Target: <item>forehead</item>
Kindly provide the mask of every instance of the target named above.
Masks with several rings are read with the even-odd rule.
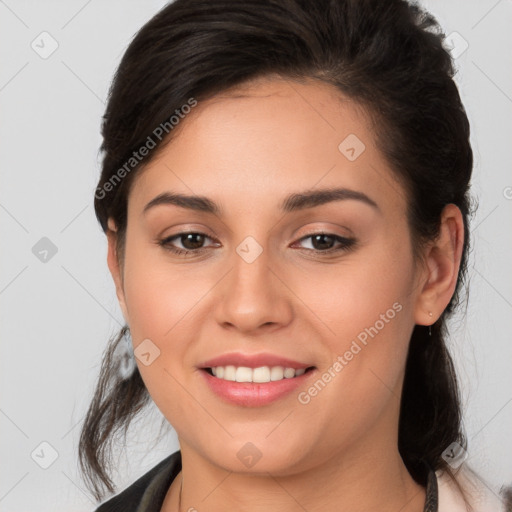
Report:
[[[361,106],[341,94],[333,86],[316,81],[302,83],[281,79],[260,79],[220,94],[198,104],[180,120],[171,140],[137,177],[132,187],[134,206],[141,211],[147,202],[166,189],[188,194],[202,194],[222,203],[229,202],[237,212],[251,204],[273,204],[277,207],[282,197],[290,192],[307,189],[340,186],[364,191],[369,195],[389,202],[388,208],[404,208],[403,191],[377,147],[369,116]]]

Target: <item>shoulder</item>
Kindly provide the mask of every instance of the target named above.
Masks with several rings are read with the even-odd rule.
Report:
[[[490,488],[475,472],[463,466],[454,475],[457,481],[464,492],[467,502],[472,508],[468,508],[461,493],[456,484],[446,471],[440,470],[436,472],[438,487],[438,491],[439,503],[438,512],[506,512],[504,501],[497,495]]]
[[[172,481],[181,469],[181,452],[177,451],[161,461],[120,493],[112,497],[98,507],[94,512],[135,512],[147,510],[153,510],[162,504],[166,493]]]

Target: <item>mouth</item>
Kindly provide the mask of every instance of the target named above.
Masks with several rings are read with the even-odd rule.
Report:
[[[279,400],[283,400],[299,388],[307,386],[309,381],[314,378],[318,369],[314,366],[307,366],[299,364],[300,368],[277,366],[267,366],[247,367],[230,365],[222,366],[207,366],[198,368],[204,378],[204,382],[213,394],[223,401],[232,405],[247,407],[261,407],[269,405]]]
[[[241,383],[245,382],[262,384],[289,379],[297,378],[316,369],[315,365],[304,368],[298,368],[279,366],[262,366],[254,368],[241,366],[227,365],[228,366],[205,367],[200,369],[211,376],[221,380]]]

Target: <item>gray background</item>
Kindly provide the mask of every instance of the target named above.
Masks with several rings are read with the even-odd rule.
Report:
[[[0,213],[1,245],[0,305],[1,309],[0,511],[89,511],[95,507],[78,474],[76,449],[80,423],[90,399],[106,340],[120,327],[123,321],[106,263],[106,239],[93,214],[93,194],[99,174],[100,122],[111,77],[132,35],[166,2],[160,1],[95,0],[45,1],[0,0],[0,96],[2,119],[0,130]],[[431,1],[422,2],[438,19],[447,35],[457,31],[469,47],[457,57],[457,82],[470,119],[475,160],[473,192],[479,199],[479,208],[471,226],[473,246],[470,258],[470,299],[467,315],[454,318],[451,345],[463,387],[466,427],[470,447],[468,461],[495,490],[503,483],[512,483],[512,374],[511,370],[512,285],[510,277],[512,189],[511,152],[512,77],[510,71],[512,8],[511,1]],[[154,443],[161,415],[154,405],[131,433],[129,452],[122,457],[117,481],[121,489],[178,447],[174,430],[158,444]],[[58,250],[43,263],[36,255],[46,236]],[[34,40],[39,52],[51,50],[52,39],[39,35],[46,30],[58,44],[56,51],[45,59],[30,46]],[[59,456],[46,470],[41,467],[52,462],[53,449]],[[453,52],[463,49],[459,40]]]

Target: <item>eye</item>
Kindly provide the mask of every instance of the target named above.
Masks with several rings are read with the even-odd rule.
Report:
[[[353,248],[357,241],[353,238],[348,238],[329,233],[322,232],[318,232],[306,236],[300,239],[298,242],[307,240],[311,240],[311,248],[305,248],[306,250],[321,253],[329,253],[343,251]],[[339,246],[335,246],[337,242]]]
[[[207,235],[200,232],[182,232],[159,241],[158,244],[168,250],[176,254],[183,255],[194,253],[197,254],[204,251],[208,247],[203,247],[202,245],[206,239],[212,239]],[[182,248],[175,246],[173,242],[176,240],[182,245]]]
[[[214,240],[204,233],[198,232],[182,232],[158,241],[158,244],[173,253],[179,255],[198,254],[208,249],[208,247],[203,245],[207,239]],[[297,243],[307,240],[311,240],[311,248],[301,247],[303,249],[321,254],[346,251],[354,247],[356,240],[329,233],[320,232],[308,235],[300,239]],[[180,243],[183,247],[176,247],[176,242]]]

